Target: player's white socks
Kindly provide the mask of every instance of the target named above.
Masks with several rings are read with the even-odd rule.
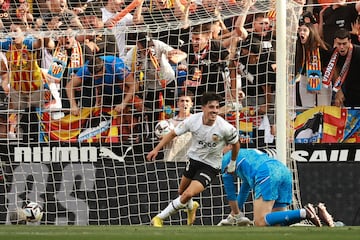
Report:
[[[180,196],[171,202],[169,204],[164,210],[160,212],[157,216],[162,219],[165,219],[179,210],[185,207],[186,207],[187,204],[182,204],[180,201],[180,197],[182,196]]]
[[[186,208],[192,210],[193,208],[193,199],[191,198],[186,204]]]

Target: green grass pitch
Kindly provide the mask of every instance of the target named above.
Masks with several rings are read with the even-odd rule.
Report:
[[[349,226],[333,228],[325,227],[321,228],[309,227],[228,227],[206,226],[165,226],[162,228],[156,228],[148,226],[51,226],[47,225],[35,226],[26,226],[2,225],[0,228],[0,239],[9,240],[90,240],[120,240],[124,239],[135,240],[221,240],[233,239],[248,240],[279,240],[283,239],[296,240],[312,239],[321,240],[353,240],[360,239],[360,227]]]

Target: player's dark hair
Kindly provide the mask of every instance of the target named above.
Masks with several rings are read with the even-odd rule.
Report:
[[[88,67],[90,74],[93,75],[103,70],[104,66],[104,61],[99,57],[94,57],[89,60]]]
[[[216,101],[220,102],[222,101],[222,97],[217,94],[213,92],[205,92],[201,98],[201,102],[202,106],[204,106],[210,102],[212,101]]]

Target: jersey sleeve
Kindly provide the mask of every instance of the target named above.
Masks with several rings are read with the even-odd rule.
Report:
[[[80,67],[76,73],[76,76],[83,78],[87,76],[90,76],[90,73],[88,69],[87,64],[82,67]]]
[[[189,131],[190,131],[190,126],[194,123],[193,118],[194,118],[193,116],[195,115],[193,115],[187,118],[183,121],[178,124],[174,129],[176,135],[178,136],[183,134]]]
[[[191,132],[191,128],[192,126],[196,126],[198,119],[199,115],[197,114],[192,114],[190,117],[186,118],[185,119],[185,120],[180,122],[174,129],[176,135],[179,136],[187,132]]]
[[[34,42],[37,40],[32,36],[28,36],[23,40],[23,44],[27,47],[28,50],[33,51],[34,49],[33,44],[34,46]]]
[[[123,60],[119,58],[117,58],[116,61],[114,68],[114,73],[116,77],[116,81],[119,82],[123,81],[131,72],[129,68],[128,68]]]
[[[166,54],[168,52],[173,50],[175,49],[165,43],[160,41],[157,41],[158,47],[162,53]]]
[[[239,208],[242,210],[245,202],[247,200],[251,189],[249,184],[246,180],[242,180],[241,187],[240,186],[240,191],[237,198]]]
[[[237,198],[236,187],[234,183],[234,175],[232,174],[227,173],[223,173],[222,176],[223,183],[227,198],[230,201],[236,201]]]
[[[228,132],[226,140],[228,144],[234,144],[239,141],[239,135],[237,129],[233,126],[231,124],[227,123],[229,125],[228,130]]]
[[[5,50],[5,51],[9,50],[12,42],[12,39],[9,37],[7,38],[3,41],[0,41],[0,50]]]

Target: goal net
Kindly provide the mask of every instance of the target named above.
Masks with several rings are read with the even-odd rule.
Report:
[[[156,162],[147,162],[145,156],[159,141],[154,128],[159,121],[174,118],[181,111],[176,101],[184,91],[194,93],[192,112],[200,111],[200,97],[204,91],[214,91],[223,96],[224,117],[240,131],[242,147],[261,149],[276,156],[276,117],[275,94],[276,80],[275,69],[277,49],[275,38],[276,18],[275,1],[257,0],[248,11],[244,11],[245,1],[221,0],[186,1],[176,0],[162,1],[154,0],[126,2],[125,7],[118,8],[112,1],[41,1],[28,0],[24,2],[5,0],[2,7],[0,53],[2,89],[1,93],[0,172],[0,224],[11,224],[10,214],[31,201],[39,203],[45,211],[40,224],[71,225],[127,225],[146,224],[175,198],[186,159],[183,153],[186,148],[188,139],[174,143],[175,153],[169,157],[167,150],[162,151]],[[200,204],[195,225],[215,225],[230,213],[220,175],[209,188],[195,198]],[[287,1],[287,80],[292,79],[298,16],[301,6],[291,1]],[[226,46],[215,48],[215,43],[194,55],[194,45],[203,39],[193,38],[197,34],[209,36],[205,29],[212,23],[211,42],[233,40]],[[301,205],[296,166],[290,155],[293,149],[291,137],[287,134],[288,165],[293,172],[294,188],[294,208]],[[241,40],[235,35],[237,19],[246,15],[245,27],[249,32],[248,38]],[[170,225],[186,225],[186,213],[181,211],[164,222]],[[246,216],[252,219],[252,206],[250,198],[244,207]],[[291,83],[286,91],[289,99],[288,112],[292,113]],[[239,101],[239,88],[247,95]],[[258,24],[265,35],[257,32]],[[287,121],[287,129],[291,128],[291,121]],[[208,59],[201,59],[202,55],[209,55]],[[200,25],[200,32],[194,31]]]

